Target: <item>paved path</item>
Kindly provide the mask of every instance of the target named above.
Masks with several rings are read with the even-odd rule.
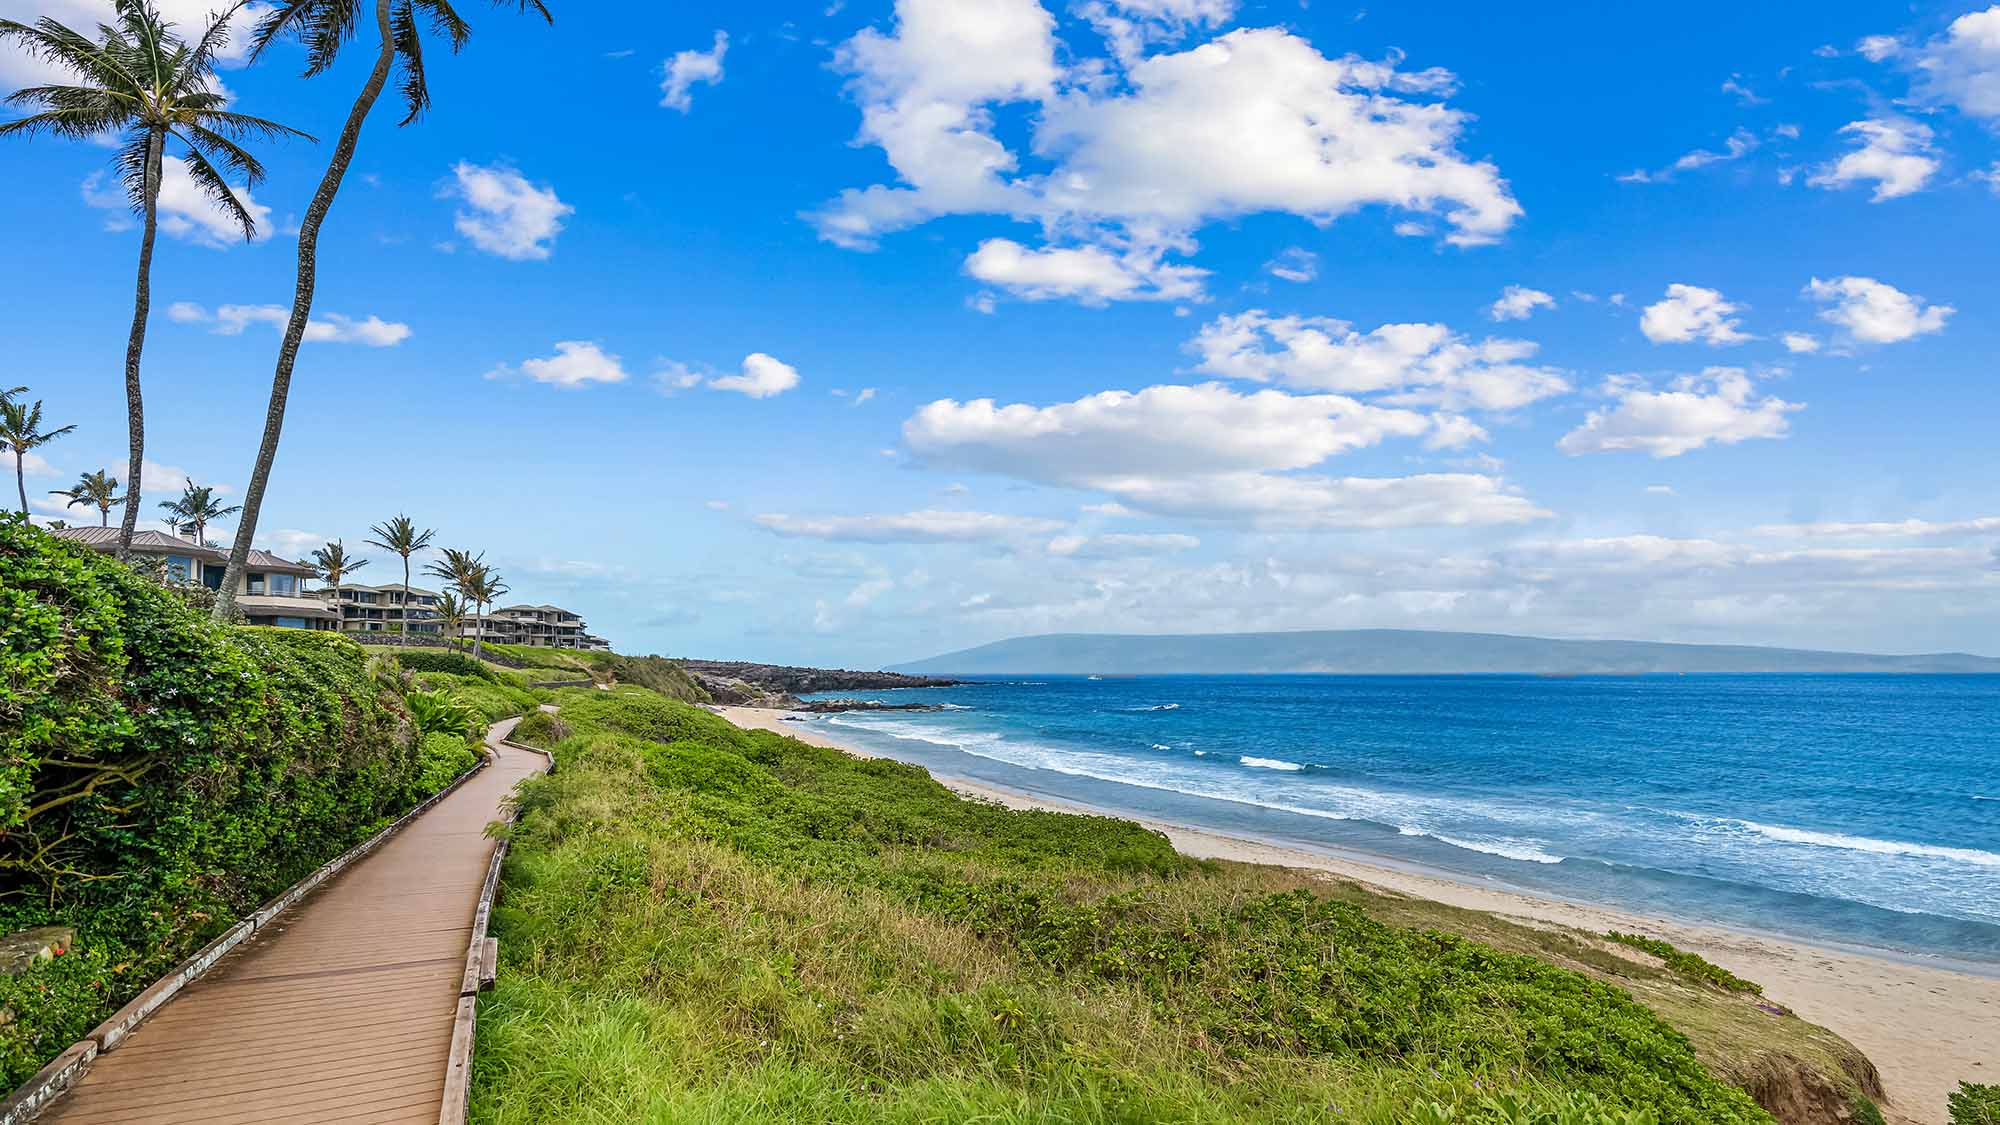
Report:
[[[40,1117],[39,1122],[92,1123],[437,1122],[442,1099],[448,1053],[475,908],[494,844],[483,832],[517,781],[546,767],[545,758],[497,744],[515,723],[509,719],[488,733],[496,761],[382,845],[247,941],[146,1021],[125,1043],[97,1060],[81,1083]]]

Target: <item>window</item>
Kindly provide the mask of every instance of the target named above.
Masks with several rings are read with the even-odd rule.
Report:
[[[246,592],[250,595],[263,595],[266,591],[266,574],[254,572],[247,575],[247,588]]]
[[[166,574],[170,579],[180,582],[189,582],[192,560],[184,556],[169,555],[166,562]]]
[[[275,574],[270,577],[270,586],[272,594],[284,596],[295,596],[297,591],[297,581],[295,576],[287,574]]]

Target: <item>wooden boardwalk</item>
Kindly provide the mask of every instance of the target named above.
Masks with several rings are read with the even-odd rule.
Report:
[[[475,909],[494,845],[483,833],[518,780],[544,769],[545,758],[497,744],[513,725],[509,720],[487,736],[497,760],[411,824],[243,944],[152,1016],[116,1050],[100,1056],[81,1082],[37,1120],[67,1125],[123,1123],[437,1122]]]

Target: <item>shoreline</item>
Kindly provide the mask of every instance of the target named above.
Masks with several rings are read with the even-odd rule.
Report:
[[[1945,1125],[1947,1096],[1961,1080],[2000,1083],[2000,978],[1897,958],[1887,953],[1649,916],[1625,910],[1483,885],[1444,873],[1398,867],[1386,858],[1316,851],[1167,822],[949,776],[938,776],[938,781],[959,794],[1008,806],[1118,816],[1161,832],[1185,855],[1318,871],[1396,893],[1534,923],[1561,925],[1598,933],[1611,929],[1634,930],[1660,937],[1763,985],[1767,993],[1805,1019],[1838,1033],[1863,1051],[1877,1065],[1890,1098],[1883,1108],[1920,1125]],[[787,721],[790,711],[728,706],[711,709],[739,727],[774,731],[801,741],[863,757],[878,756],[803,722]]]

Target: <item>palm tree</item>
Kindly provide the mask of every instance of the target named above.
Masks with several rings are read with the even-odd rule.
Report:
[[[38,399],[32,406],[12,401],[11,394],[0,397],[0,449],[9,450],[14,454],[21,513],[26,518],[28,509],[24,480],[25,457],[31,451],[75,430],[73,424],[48,431],[42,431],[43,403]]]
[[[228,184],[218,165],[241,175],[250,187],[264,179],[262,166],[238,141],[307,135],[272,121],[226,110],[229,98],[213,77],[213,58],[226,45],[233,8],[217,16],[193,46],[181,40],[148,0],[115,0],[115,25],[101,25],[95,41],[48,17],[29,25],[0,19],[0,43],[10,42],[74,75],[77,84],[28,87],[6,98],[7,104],[33,109],[28,116],[0,125],[0,135],[17,133],[87,140],[119,133],[118,164],[133,206],[143,219],[134,308],[124,368],[129,433],[128,487],[118,549],[121,560],[128,555],[138,516],[144,443],[140,366],[150,308],[150,278],[165,146],[169,136],[181,143],[190,179],[242,227],[247,240],[255,235],[254,218]]]
[[[347,555],[344,549],[344,541],[336,540],[316,549],[308,560],[302,560],[305,564],[314,568],[318,577],[328,583],[336,607],[337,631],[344,632],[344,616],[345,600],[341,598],[338,588],[343,584],[345,578],[368,564],[368,560]]]
[[[442,580],[449,589],[456,592],[461,603],[461,615],[466,607],[481,605],[484,601],[477,595],[483,583],[491,579],[492,572],[483,561],[483,552],[475,554],[469,550],[442,548],[441,557],[429,564],[425,572]],[[481,653],[480,633],[474,632],[474,655]]]
[[[447,591],[440,595],[434,608],[442,635],[456,637],[462,634],[466,612],[466,608],[462,600],[453,592]]]
[[[241,511],[241,506],[222,506],[210,486],[196,485],[190,478],[186,478],[183,493],[177,500],[160,502],[159,507],[168,513],[168,521],[178,533],[191,532],[195,544],[206,545],[206,528],[208,524]]]
[[[407,516],[400,515],[382,524],[372,526],[369,531],[378,538],[367,540],[367,544],[398,554],[402,559],[404,575],[401,596],[403,643],[407,643],[409,624],[410,558],[413,553],[428,547],[435,533],[434,529],[418,530]]]
[[[100,527],[108,527],[108,516],[110,509],[124,499],[116,494],[120,484],[118,479],[110,476],[107,470],[99,470],[80,475],[77,484],[66,490],[51,490],[51,494],[67,497],[66,507],[85,505],[95,506],[100,512]]]
[[[213,617],[225,621],[232,608],[234,588],[247,562],[250,536],[254,534],[281,434],[296,357],[308,325],[316,287],[316,257],[319,232],[353,158],[361,129],[399,61],[402,68],[400,87],[407,110],[401,126],[416,121],[429,106],[422,45],[421,15],[458,52],[471,30],[447,0],[373,0],[378,47],[375,62],[344,123],[327,168],[299,225],[294,301],[280,344],[263,433],[246,494],[243,533],[231,551],[223,591]],[[330,70],[341,47],[352,38],[365,0],[278,0],[253,32],[253,60],[281,38],[296,38],[307,48],[306,78]],[[496,6],[511,3],[521,12],[533,11],[553,23],[543,0],[491,0]]]
[[[462,591],[477,607],[478,614],[482,617],[486,615],[487,607],[499,597],[508,592],[509,588],[496,572],[481,561],[475,566],[469,585]],[[474,657],[480,657],[480,637],[475,635]]]

